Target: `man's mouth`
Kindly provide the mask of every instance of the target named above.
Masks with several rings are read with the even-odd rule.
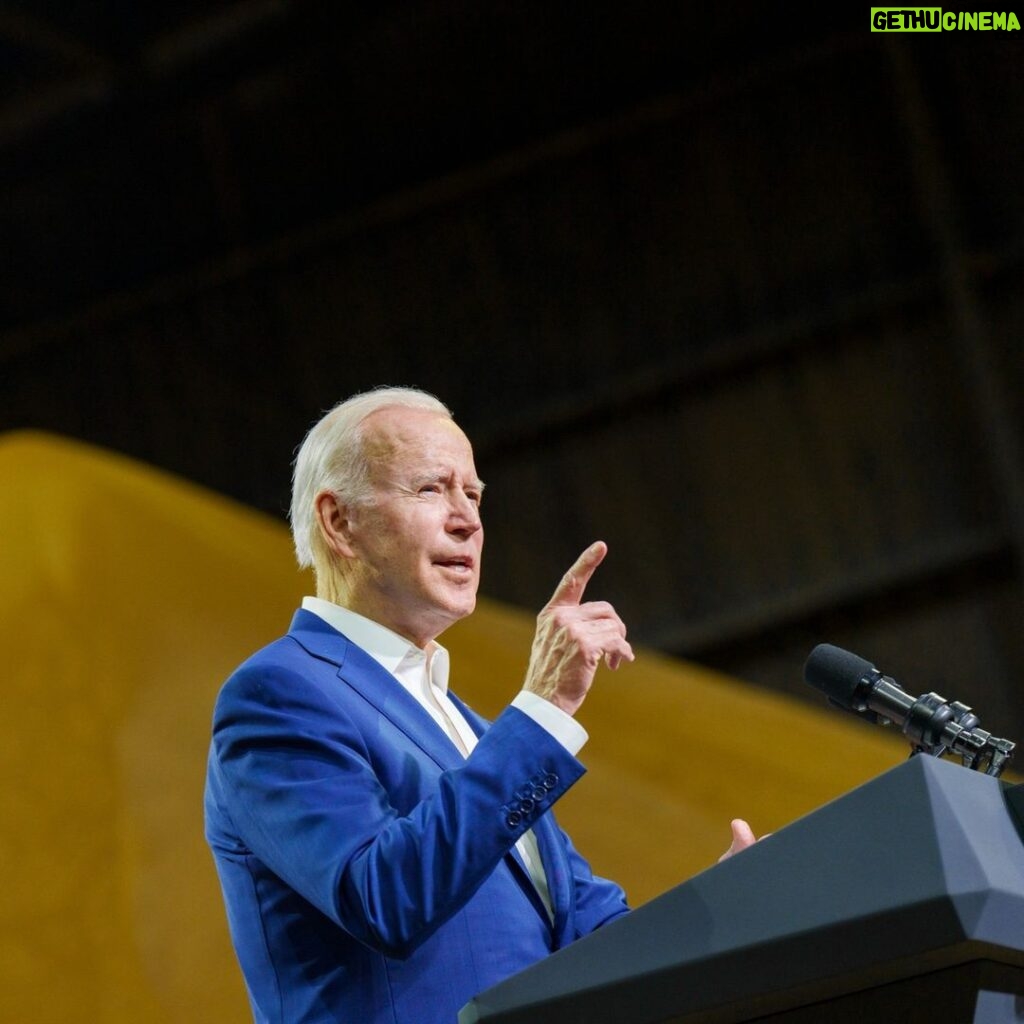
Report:
[[[474,560],[468,556],[453,556],[449,558],[435,560],[434,564],[451,569],[457,572],[468,574],[472,572],[474,565]]]

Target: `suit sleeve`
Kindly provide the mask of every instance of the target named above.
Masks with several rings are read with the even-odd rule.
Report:
[[[589,863],[576,851],[567,834],[562,832],[562,838],[568,854],[574,885],[575,902],[574,939],[585,936],[613,920],[629,912],[626,896],[621,887],[610,880],[594,875]]]
[[[361,942],[390,956],[406,957],[469,900],[522,833],[584,773],[583,766],[543,729],[516,708],[507,708],[487,731],[463,766],[440,774],[434,791],[404,815],[398,815],[374,770],[372,749],[343,707],[297,671],[286,666],[246,666],[225,683],[215,711],[211,767],[219,800],[243,844],[280,878]],[[545,796],[526,809],[515,795],[527,780],[544,791]]]

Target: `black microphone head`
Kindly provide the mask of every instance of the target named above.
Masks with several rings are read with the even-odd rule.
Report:
[[[804,678],[806,682],[822,691],[834,702],[847,709],[852,709],[856,702],[855,697],[858,689],[865,680],[879,675],[878,670],[868,661],[848,651],[830,644],[818,644],[809,655],[804,668]]]

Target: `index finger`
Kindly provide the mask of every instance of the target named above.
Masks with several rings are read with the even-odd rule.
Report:
[[[594,572],[607,553],[607,545],[602,541],[597,541],[588,547],[579,557],[571,568],[566,572],[548,603],[547,607],[559,605],[579,605],[585,589]]]

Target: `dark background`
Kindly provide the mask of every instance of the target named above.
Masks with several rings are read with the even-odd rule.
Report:
[[[322,0],[144,3],[27,0],[0,6],[0,240],[0,429],[34,427],[71,435],[156,464],[279,517],[285,513],[292,451],[319,412],[350,393],[380,383],[420,385],[444,398],[477,445],[477,466],[488,483],[485,593],[535,610],[582,547],[601,536],[612,548],[593,590],[615,602],[636,640],[817,701],[799,680],[804,656],[821,639],[851,647],[918,692],[931,689],[973,704],[990,730],[1024,741],[1024,345],[1024,84],[1021,33],[871,34],[868,6],[800,18],[775,5],[485,3],[451,0],[341,4]]]

